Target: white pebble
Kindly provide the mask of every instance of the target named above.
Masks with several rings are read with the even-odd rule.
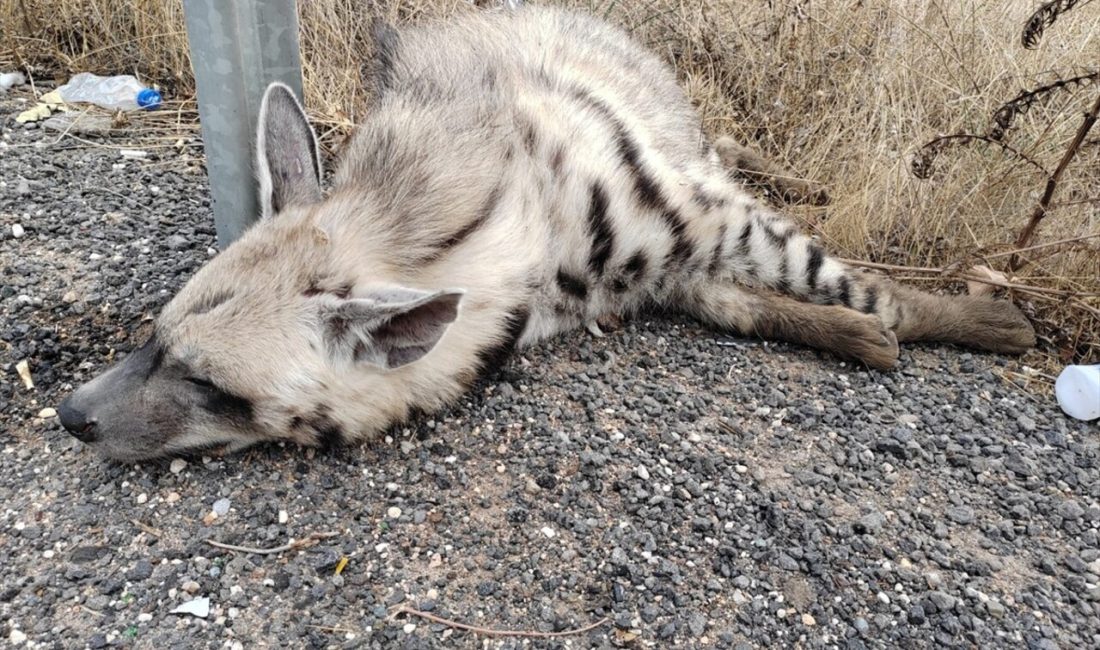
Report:
[[[556,534],[555,530],[550,527],[542,527],[541,532],[548,538],[555,538]]]
[[[413,623],[409,623],[404,625],[403,630],[406,634],[410,634],[416,630],[417,625]]]
[[[47,550],[43,552],[43,558],[48,559],[52,559],[55,555],[55,551],[51,550]]]
[[[178,458],[171,461],[169,469],[172,474],[180,474],[187,465],[187,461],[180,458]]]
[[[816,620],[812,615],[808,613],[804,613],[801,617],[803,625],[808,627],[816,625]]]
[[[27,640],[27,636],[21,631],[17,629],[13,629],[9,636],[9,642],[13,645],[18,645],[23,644]]]
[[[215,501],[213,505],[213,511],[218,517],[226,515],[229,511],[231,502],[226,497]]]
[[[152,620],[152,614],[146,612],[142,612],[144,613],[139,614],[137,618],[138,622],[148,622]]]
[[[145,504],[148,500],[148,496],[146,493],[142,493],[137,496],[136,500],[137,504]]]
[[[14,238],[21,238],[25,233],[24,227],[17,223],[11,226],[11,231]]]
[[[289,518],[288,512],[285,510],[280,510],[278,513],[278,522],[281,524],[285,524],[288,522]]]
[[[397,519],[401,517],[402,512],[399,507],[394,506],[387,509],[387,517],[391,519]]]
[[[884,604],[890,604],[891,601],[889,595],[884,592],[879,592],[877,595],[877,599]]]
[[[643,480],[650,480],[650,475],[647,468],[643,465],[639,465],[636,469],[635,472],[638,477]]]
[[[38,413],[38,417],[42,419],[47,419],[55,417],[57,413],[55,409],[50,407],[45,407]]]

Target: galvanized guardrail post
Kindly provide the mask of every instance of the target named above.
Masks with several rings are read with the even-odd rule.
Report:
[[[298,22],[295,0],[183,0],[191,57],[196,80],[200,118],[219,249],[224,249],[257,219],[260,213],[252,162],[255,123],[264,89],[272,81],[284,82],[302,98],[301,68],[298,41]]]

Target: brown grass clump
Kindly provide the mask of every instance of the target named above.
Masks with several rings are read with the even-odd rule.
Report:
[[[803,206],[789,210],[840,255],[898,267],[894,274],[926,287],[962,285],[939,271],[963,271],[981,263],[1005,270],[1013,244],[1038,201],[1047,172],[1056,166],[1097,89],[1095,62],[1100,61],[1100,3],[1073,12],[1054,2],[1057,22],[1034,51],[1021,48],[1025,24],[1045,4],[1036,0],[776,0],[766,3],[729,0],[565,0],[623,25],[676,67],[712,135],[729,134],[826,187],[833,204],[823,207]],[[61,79],[76,71],[135,72],[158,83],[178,98],[192,91],[180,0],[0,0],[0,58]],[[1009,282],[1039,324],[1048,347],[1062,362],[1100,360],[1100,133],[1092,132],[1061,179],[1059,191],[1025,256],[1029,263]],[[369,24],[374,15],[405,23],[474,9],[464,0],[299,0],[307,104],[326,129],[338,134],[352,124],[367,105],[360,77],[370,54]],[[1012,128],[1003,137],[938,156],[925,181],[909,171],[919,146],[943,134],[989,132],[998,119],[1010,119]],[[1046,85],[1056,89],[1033,96],[1020,91]],[[1018,110],[995,117],[1012,96]],[[1051,23],[1040,16],[1039,30]]]

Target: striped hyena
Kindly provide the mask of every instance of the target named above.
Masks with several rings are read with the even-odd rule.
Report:
[[[938,297],[851,270],[731,180],[700,128],[700,120],[669,67],[617,29],[581,13],[534,7],[508,12],[470,14],[445,23],[399,31],[383,26],[376,29],[375,103],[343,155],[326,196],[315,134],[289,89],[273,84],[264,96],[257,133],[257,167],[263,219],[200,270],[161,313],[151,340],[112,369],[77,390],[58,409],[65,428],[110,458],[133,460],[220,446],[239,447],[263,440],[289,440],[308,446],[366,439],[417,411],[431,411],[453,401],[508,351],[582,326],[598,332],[597,319],[652,306],[682,310],[722,329],[826,349],[883,370],[896,364],[899,341],[935,340],[1018,354],[1034,344],[1033,329],[1010,302],[974,297]]]

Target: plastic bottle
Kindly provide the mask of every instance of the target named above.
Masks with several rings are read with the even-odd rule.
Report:
[[[1065,413],[1077,419],[1087,421],[1100,418],[1100,365],[1082,366],[1072,365],[1065,368],[1060,374],[1055,383],[1055,391],[1058,402]]]
[[[66,84],[57,89],[64,102],[82,102],[91,103],[112,110],[136,110],[140,108],[151,110],[161,106],[161,96],[156,90],[144,86],[132,75],[105,77],[89,73],[78,73]]]

